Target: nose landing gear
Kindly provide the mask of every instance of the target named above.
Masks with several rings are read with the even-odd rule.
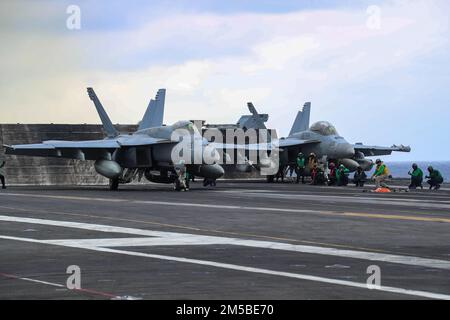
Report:
[[[117,191],[119,186],[119,179],[117,178],[113,179],[110,179],[109,182],[109,187],[111,191]]]

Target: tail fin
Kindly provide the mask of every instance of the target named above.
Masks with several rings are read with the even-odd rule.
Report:
[[[159,89],[156,95],[155,100],[151,99],[146,111],[140,124],[138,130],[148,129],[149,128],[162,126],[163,122],[165,102],[165,97],[166,89]]]
[[[90,98],[93,102],[96,108],[102,123],[104,129],[107,134],[108,137],[115,137],[119,134],[117,130],[114,127],[111,121],[103,107],[100,101],[92,88],[88,87],[87,90],[88,94]]]
[[[258,113],[252,102],[248,102],[247,105],[250,112],[251,113],[255,116],[259,115],[258,114]]]
[[[309,126],[310,118],[311,103],[307,101],[304,105],[303,110],[298,112],[297,116],[291,129],[289,136],[295,133],[308,130]]]
[[[264,123],[265,122],[268,120],[268,115],[266,114],[259,114],[254,106],[252,102],[248,102],[247,105],[249,110],[252,115],[251,119],[255,126],[255,128],[262,129],[266,129],[266,127]]]
[[[244,115],[239,119],[237,124],[240,128],[247,129],[266,129],[266,127],[264,123],[268,120],[268,115],[266,114],[259,114],[253,104],[254,103],[248,102],[247,105],[249,110],[252,115]]]

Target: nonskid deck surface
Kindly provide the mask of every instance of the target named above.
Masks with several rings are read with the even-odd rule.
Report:
[[[446,187],[437,192],[422,191],[376,194],[351,187],[344,188],[275,183],[271,185],[261,181],[220,181],[216,188],[203,188],[201,183],[193,183],[189,192],[174,192],[169,185],[146,185],[126,186],[114,193],[101,186],[45,187],[12,187],[0,192],[0,299],[7,299],[227,299],[399,299],[450,298],[450,190]],[[68,276],[67,267],[77,265],[81,272],[81,290],[69,290],[66,286]],[[380,271],[381,286],[367,287],[367,281],[375,269]],[[372,277],[368,283],[376,284]]]

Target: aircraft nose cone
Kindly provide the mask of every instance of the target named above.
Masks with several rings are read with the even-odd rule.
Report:
[[[354,148],[351,144],[347,143],[342,143],[337,146],[337,151],[339,159],[340,158],[351,158],[354,156],[355,152]]]

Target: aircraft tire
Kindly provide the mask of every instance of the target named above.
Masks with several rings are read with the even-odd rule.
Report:
[[[111,191],[117,191],[119,186],[119,179],[110,179],[110,183],[109,186]]]

